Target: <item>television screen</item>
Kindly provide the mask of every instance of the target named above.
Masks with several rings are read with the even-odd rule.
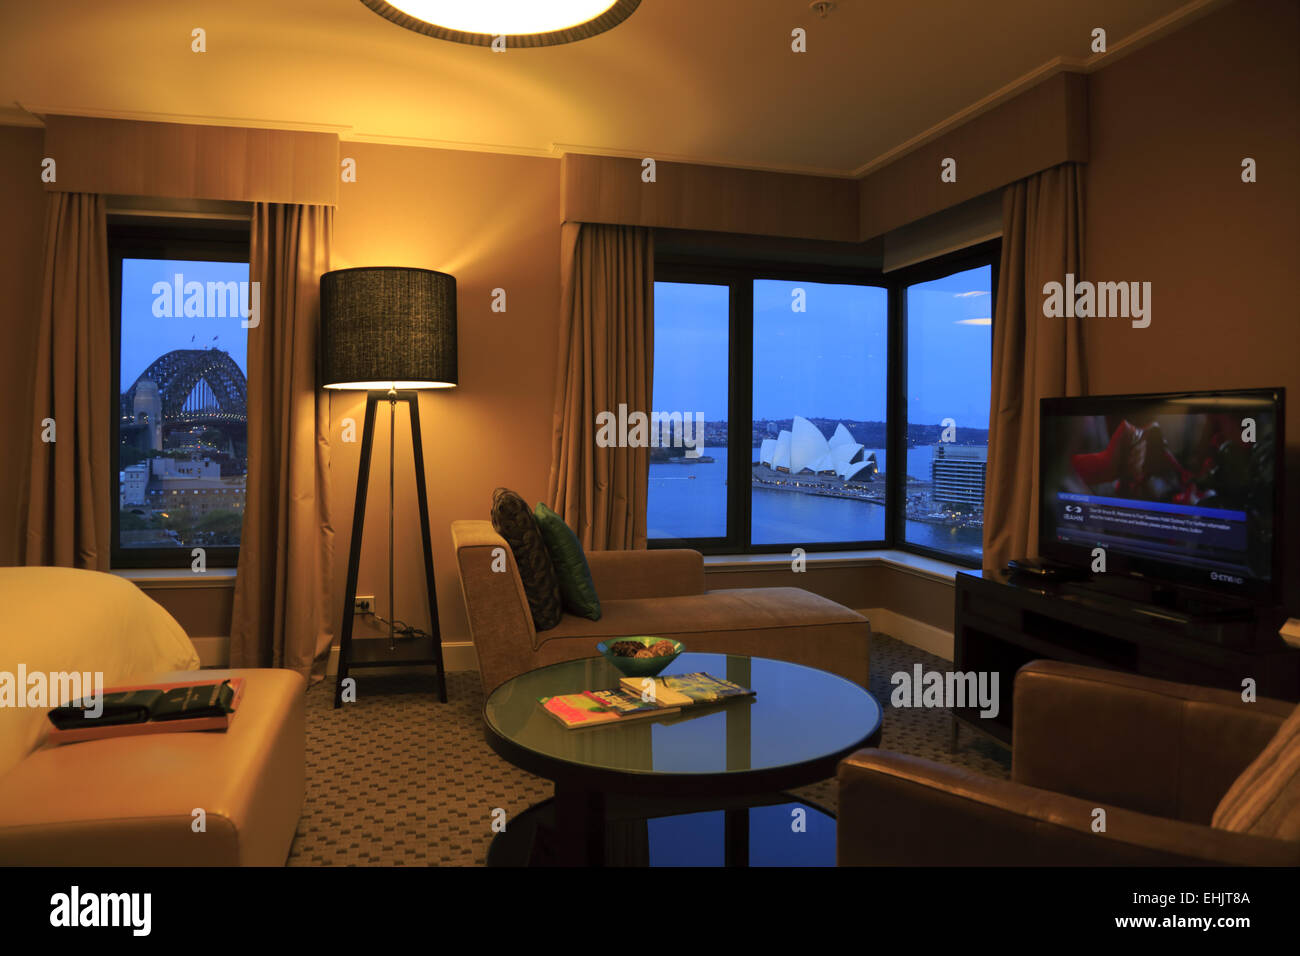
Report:
[[[1265,597],[1274,594],[1280,502],[1283,390],[1051,399],[1041,402],[1039,550],[1043,557],[1092,570],[1096,548],[1103,548],[1106,573],[1131,573],[1248,597]]]

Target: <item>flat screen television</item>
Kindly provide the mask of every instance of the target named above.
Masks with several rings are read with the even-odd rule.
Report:
[[[1276,603],[1280,594],[1284,449],[1284,388],[1253,390],[1043,399],[1040,407],[1039,550],[1042,558],[1092,573],[1093,582],[1116,575],[1238,598],[1251,603]],[[1097,547],[1104,548],[1105,574],[1093,573]]]

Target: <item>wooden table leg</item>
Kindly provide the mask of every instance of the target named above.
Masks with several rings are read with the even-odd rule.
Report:
[[[603,866],[605,862],[605,839],[606,819],[604,794],[596,791],[564,788],[557,784],[554,801],[558,856],[561,865],[578,866]]]
[[[748,808],[732,808],[724,811],[724,845],[724,865],[728,867],[749,867],[750,820]]]

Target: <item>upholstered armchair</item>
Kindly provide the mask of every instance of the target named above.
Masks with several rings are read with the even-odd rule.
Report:
[[[1300,752],[1300,708],[1267,698],[1245,703],[1239,694],[1058,662],[1036,661],[1024,666],[1015,677],[1012,779],[1002,780],[912,756],[871,749],[851,754],[839,767],[838,861],[842,865],[1300,865]]]

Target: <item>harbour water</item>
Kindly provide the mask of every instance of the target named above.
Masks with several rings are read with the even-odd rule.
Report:
[[[752,536],[754,544],[827,543],[884,539],[886,510],[883,505],[868,501],[754,487],[751,491]],[[691,538],[725,536],[727,448],[710,446],[704,452],[715,460],[709,464],[651,464],[649,478],[649,536],[653,538]],[[906,533],[910,543],[976,558],[980,555],[982,531],[975,528],[958,528],[908,519]],[[923,445],[907,449],[907,475],[928,482],[934,446]],[[884,449],[866,450],[874,453],[881,471],[887,471],[887,456]],[[759,456],[755,448],[751,460]]]

